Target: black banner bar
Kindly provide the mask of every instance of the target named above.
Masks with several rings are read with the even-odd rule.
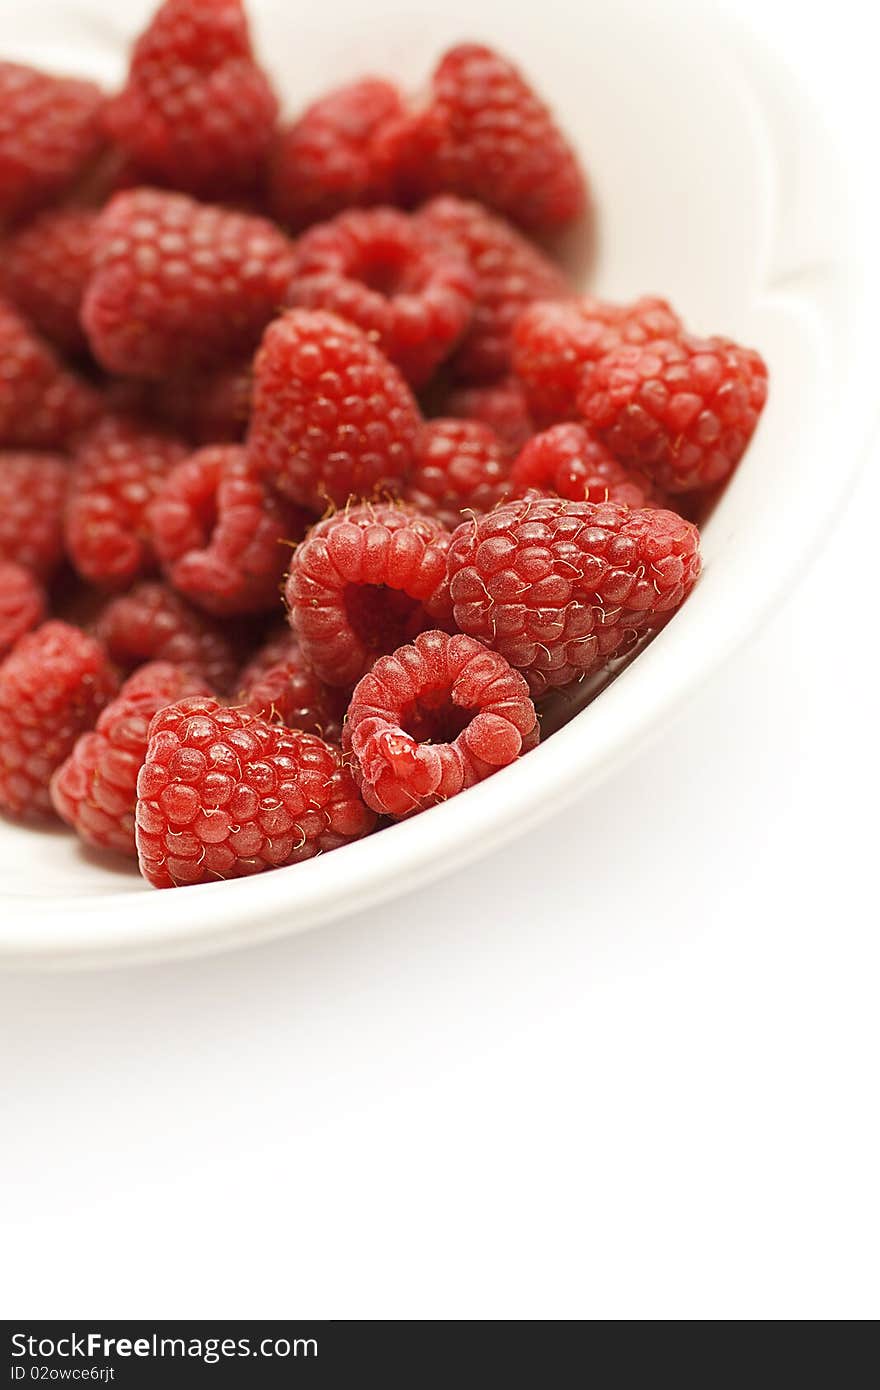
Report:
[[[77,1390],[110,1386],[123,1390],[181,1385],[185,1387],[358,1385],[376,1379],[383,1385],[398,1379],[417,1390],[424,1376],[448,1370],[451,1384],[486,1373],[494,1384],[507,1366],[520,1377],[534,1371],[536,1385],[564,1383],[554,1380],[554,1370],[579,1365],[580,1333],[576,1324],[553,1324],[550,1336],[545,1323],[496,1324],[473,1322],[459,1335],[428,1322],[287,1321],[126,1321],[87,1319],[73,1322],[8,1320],[3,1322],[5,1358],[0,1358],[0,1387],[69,1386]]]

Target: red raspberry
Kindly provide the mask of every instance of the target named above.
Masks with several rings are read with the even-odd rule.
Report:
[[[16,63],[0,61],[0,219],[14,219],[52,201],[68,188],[101,147],[100,114],[104,98],[93,83],[53,76]]]
[[[338,751],[315,736],[267,722],[243,709],[224,709],[214,700],[198,696],[175,704],[158,713],[152,721],[146,759],[138,778],[136,837],[141,872],[155,887],[166,888],[242,876],[304,861],[371,832],[375,823]]]
[[[137,776],[147,753],[149,726],[154,715],[166,706],[189,696],[210,695],[209,687],[181,668],[166,662],[153,662],[143,666],[128,679],[114,700],[102,710],[94,730],[81,734],[67,760],[55,771],[50,788],[52,803],[58,815],[74,829],[85,843],[136,858],[135,817]]]
[[[160,660],[180,665],[207,682],[211,688],[223,692],[233,687],[239,663],[236,651],[228,635],[205,615],[192,608],[168,586],[157,582],[144,582],[108,603],[99,617],[96,630],[114,662],[127,672],[146,662]]]
[[[20,639],[0,667],[0,810],[18,817],[41,816],[52,813],[48,786],[55,769],[67,758],[80,734],[93,726],[103,706],[115,695],[117,683],[102,647],[91,636],[63,622],[50,621]]]
[[[306,232],[298,243],[288,302],[295,307],[329,310],[361,328],[416,387],[424,384],[462,336],[471,319],[475,301],[475,278],[459,251],[447,248],[410,216],[393,208],[353,209]]]
[[[508,376],[492,384],[457,388],[447,394],[440,414],[482,422],[492,428],[509,454],[517,454],[536,430],[529,413],[522,385],[516,376]]]
[[[278,105],[269,81],[255,62],[248,26],[241,0],[165,0],[135,45],[127,85],[108,106],[104,124],[112,137],[152,180],[205,196],[229,196],[231,190],[248,190],[258,183],[275,131]]]
[[[35,334],[29,325],[10,305],[0,300],[0,447],[46,449],[63,447],[96,416],[100,408],[100,396],[81,379],[63,367],[52,349]]]
[[[560,269],[507,222],[490,214],[482,205],[445,195],[428,202],[416,218],[425,227],[457,249],[467,260],[476,277],[476,305],[470,328],[455,353],[451,366],[455,376],[468,381],[493,381],[510,371],[513,326],[523,309],[536,300],[560,299],[571,292]]]
[[[348,703],[347,692],[332,688],[319,681],[306,665],[297,638],[289,628],[285,628],[266,643],[244,669],[239,677],[239,702],[253,713],[284,725],[318,735],[331,744],[340,744],[342,723]]]
[[[42,622],[46,615],[46,596],[41,586],[31,571],[18,564],[0,559],[0,661],[4,658],[19,638]]]
[[[116,195],[102,214],[96,226],[95,269],[84,298],[82,318],[93,352],[109,371],[151,380],[215,365],[244,354],[256,344],[263,328],[281,303],[291,272],[290,244],[274,225],[264,219],[198,203],[184,195],[140,189]]]
[[[344,730],[344,747],[354,755],[354,774],[368,807],[401,819],[436,804],[481,781],[536,745],[540,736],[535,711],[525,680],[498,654],[469,637],[431,630],[416,637],[415,642],[379,659],[354,689]]]
[[[390,200],[391,190],[388,174],[376,159],[372,140],[383,124],[402,113],[404,107],[397,89],[385,80],[367,78],[333,91],[311,105],[278,139],[270,173],[270,201],[276,218],[296,230],[315,222],[322,221],[350,207],[364,206]]]
[[[396,489],[410,466],[415,438],[421,422],[418,407],[401,374],[359,329],[331,314],[293,309],[269,326],[256,359],[253,410],[247,446],[257,467],[296,503],[320,513],[328,502],[344,506],[348,499]]]
[[[371,667],[377,656],[391,651],[429,626],[447,625],[449,613],[443,588],[449,533],[436,521],[405,506],[363,504],[318,523],[294,553],[286,590],[292,626],[300,641],[305,660],[320,679],[333,686],[350,687]]]
[[[529,406],[536,421],[544,427],[577,415],[576,397],[585,370],[621,344],[640,344],[676,334],[681,327],[679,318],[665,300],[645,297],[629,305],[618,305],[586,297],[578,301],[537,303],[524,311],[515,325],[513,347],[513,368],[524,385]]]
[[[571,500],[599,503],[608,501],[634,509],[662,506],[662,499],[646,476],[620,463],[607,447],[584,426],[574,423],[562,423],[534,436],[521,452],[513,464],[511,479],[518,496],[532,488]]]
[[[417,437],[414,461],[404,492],[405,500],[438,520],[451,531],[461,522],[463,511],[481,515],[497,504],[509,490],[509,462],[502,444],[490,427],[475,421],[448,419],[435,419],[425,423]]]
[[[107,415],[97,422],[80,443],[71,473],[65,532],[68,554],[79,574],[94,584],[121,588],[156,566],[147,520],[147,507],[174,466],[187,455],[182,441],[150,428],[131,416]]]
[[[485,642],[525,674],[534,695],[570,684],[605,666],[610,659],[631,650],[639,634],[660,627],[690,592],[699,572],[699,535],[695,527],[670,511],[634,510],[617,505],[529,497],[502,505],[481,520],[464,522],[455,531],[446,562],[455,623],[462,631]]]
[[[302,537],[308,523],[306,515],[289,504],[284,506],[255,472],[242,446],[217,444],[198,451],[176,467],[164,483],[150,507],[149,516],[154,545],[167,576],[176,589],[197,606],[216,616],[261,612],[277,605],[282,581],[290,559],[289,543]]]
[[[156,384],[151,394],[151,405],[157,416],[198,444],[227,443],[240,442],[246,431],[250,417],[253,382],[252,362],[249,357],[245,362],[231,364],[200,375],[168,378]]]
[[[642,346],[624,347],[608,354],[583,381],[577,402],[586,419],[620,461],[642,469],[669,492],[682,492],[722,482],[733,470],[751,439],[767,395],[767,367],[758,353],[723,338],[698,339],[687,335]]]
[[[573,152],[547,108],[514,65],[484,45],[462,44],[446,53],[433,74],[431,103],[425,111],[401,120],[384,134],[385,157],[397,167],[405,192],[427,194],[446,191],[479,200],[531,231],[554,231],[583,214],[587,200],[585,179]]]
[[[48,580],[61,563],[63,556],[63,517],[70,469],[64,459],[53,455],[24,453],[0,453],[0,560],[12,561],[28,569],[40,580]]]
[[[8,239],[2,249],[2,266],[0,270],[0,289],[13,305],[55,346],[65,352],[79,353],[85,350],[86,342],[79,318],[81,302],[90,271],[97,213],[89,209],[71,207],[49,210]]]

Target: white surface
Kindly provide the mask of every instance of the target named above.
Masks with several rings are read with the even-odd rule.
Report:
[[[877,949],[874,877],[876,722],[871,592],[880,488],[869,472],[828,547],[765,632],[698,693],[663,739],[558,819],[430,892],[311,935],[216,959],[101,975],[0,978],[0,1053],[4,1061],[0,1300],[5,1315],[151,1315],[858,1317],[878,1314]],[[744,4],[864,134],[867,161],[877,120],[867,36],[827,22],[799,5]]]
[[[296,868],[233,883],[213,883],[157,900],[134,872],[112,871],[63,832],[37,835],[27,826],[0,825],[0,962],[77,965],[201,952],[304,930],[414,888],[536,826],[553,808],[599,784],[655,732],[777,601],[840,501],[877,413],[873,338],[867,330],[880,316],[880,286],[866,286],[877,253],[847,209],[862,166],[828,145],[803,91],[787,82],[784,69],[719,22],[718,13],[680,0],[659,10],[652,1],[595,0],[579,12],[560,0],[511,14],[507,0],[484,0],[479,24],[530,66],[588,159],[600,216],[592,287],[614,298],[662,288],[697,329],[728,332],[761,348],[771,369],[771,396],[755,441],[703,533],[704,574],[682,613],[598,701],[525,759],[462,797],[372,839]],[[307,32],[286,0],[254,0],[258,34],[291,105],[353,72],[352,51],[366,70],[388,62],[399,75],[426,72],[437,54],[472,24],[470,0],[448,0],[421,13],[391,0],[383,25],[353,0],[339,6],[348,42],[326,24]],[[59,33],[67,39],[64,62],[119,79],[128,29],[112,0],[79,0],[61,5],[69,20],[55,18],[59,0],[45,0],[15,20],[15,43],[23,56],[56,55]],[[582,53],[547,42],[575,14],[580,45],[591,54],[591,80],[584,84]],[[390,54],[384,36],[389,27],[396,37]]]

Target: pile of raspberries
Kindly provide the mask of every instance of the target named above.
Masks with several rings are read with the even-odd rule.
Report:
[[[560,231],[589,223],[588,189],[577,158],[545,104],[514,65],[488,47],[468,42],[445,53],[417,102],[377,77],[331,91],[285,125],[270,81],[255,57],[242,0],[165,0],[134,47],[125,87],[110,96],[91,83],[0,62],[0,812],[14,818],[61,817],[89,846],[134,858],[155,887],[196,884],[300,862],[432,806],[491,775],[536,746],[547,704],[618,661],[662,627],[690,593],[701,567],[695,524],[745,451],[765,401],[768,374],[759,354],[723,337],[696,338],[662,298],[617,305],[577,295],[551,250]]]

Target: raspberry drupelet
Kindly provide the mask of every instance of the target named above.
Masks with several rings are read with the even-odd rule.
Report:
[[[527,443],[513,463],[510,476],[516,496],[533,489],[575,501],[603,502],[608,501],[633,508],[662,507],[663,499],[650,480],[643,474],[622,464],[608,448],[584,426],[573,422],[559,424],[535,436]]]
[[[3,368],[0,378],[0,448],[37,449],[64,449],[98,415],[101,405],[100,396],[85,380],[65,367],[49,344],[40,338],[25,319],[5,301],[0,300],[0,358]]]
[[[67,461],[62,456],[40,453],[0,452],[0,560],[12,561],[31,571],[42,581],[50,579],[61,564],[64,552],[63,518],[70,471]]]
[[[429,630],[388,656],[381,657],[355,688],[344,728],[344,748],[353,755],[355,776],[368,807],[400,819],[443,801],[506,766],[538,743],[539,733],[536,714],[525,679],[498,654],[468,636]]]
[[[392,182],[387,166],[375,157],[375,136],[388,121],[400,116],[404,110],[401,96],[393,85],[382,79],[366,78],[328,93],[305,110],[277,139],[270,167],[270,203],[276,219],[296,230],[329,218],[347,209],[391,200]]]
[[[436,414],[481,422],[492,428],[508,454],[513,455],[519,452],[535,432],[535,426],[530,416],[522,383],[511,375],[489,384],[465,387],[460,386],[448,392]]]
[[[413,447],[421,421],[418,406],[401,374],[358,328],[330,313],[292,309],[268,326],[256,359],[252,418],[248,438],[248,451],[257,468],[294,502],[320,514],[329,503],[343,507],[350,498],[398,491],[412,460]]]
[[[475,276],[458,248],[440,240],[416,219],[395,208],[383,207],[348,211],[307,231],[297,243],[293,275],[286,300],[291,306],[329,311],[359,326],[415,387],[423,386],[461,338],[473,318],[476,288]]]
[[[291,245],[269,220],[198,202],[183,194],[137,189],[117,194],[100,215],[95,230],[94,269],[83,300],[82,319],[94,355],[110,373],[155,380],[211,367],[239,358],[256,346],[262,330],[282,303],[291,272]]]
[[[698,529],[672,512],[531,496],[504,504],[480,520],[463,522],[454,533],[447,560],[450,596],[457,628],[500,652],[512,666],[524,672],[534,696],[568,685],[601,669],[609,660],[631,650],[639,636],[662,626],[688,595],[700,571]]]
[[[93,726],[102,708],[115,695],[118,683],[102,646],[85,632],[54,619],[21,638],[0,667],[0,811],[22,818],[42,817],[52,814],[49,787],[52,775],[70,753],[80,734]]]
[[[124,671],[131,671],[149,661],[160,660],[178,664],[205,681],[212,689],[224,693],[232,689],[241,658],[229,633],[206,615],[193,608],[168,585],[146,580],[108,603],[98,618],[96,630],[114,662]]]
[[[416,198],[446,191],[478,200],[532,232],[552,232],[574,221],[586,210],[587,196],[585,179],[574,153],[545,105],[513,63],[482,44],[462,44],[448,51],[434,70],[428,107],[388,123],[382,137],[384,156],[395,170],[402,195]]]
[[[320,679],[333,686],[351,687],[371,666],[378,655],[392,651],[424,629],[448,625],[449,609],[444,587],[449,532],[437,521],[403,504],[360,504],[318,523],[294,553],[285,592],[291,624],[299,640],[305,660]]]
[[[719,484],[731,474],[753,435],[767,396],[767,367],[758,353],[723,338],[700,339],[685,335],[640,346],[622,347],[604,357],[582,383],[577,403],[585,418],[621,462],[641,469],[672,494]]]
[[[498,437],[490,427],[475,421],[437,418],[426,422],[417,436],[413,465],[404,490],[404,499],[424,513],[433,516],[451,531],[462,521],[463,513],[480,514],[490,510],[511,491],[509,458]]]
[[[100,116],[105,97],[94,83],[47,74],[23,65],[0,61],[0,220],[12,220],[41,208],[63,194],[97,154],[101,146]]]
[[[522,311],[533,302],[564,298],[572,293],[560,268],[505,220],[489,213],[481,204],[447,195],[430,201],[416,214],[418,223],[464,256],[476,279],[476,303],[469,329],[454,354],[450,369],[455,377],[468,382],[493,382],[510,371],[513,326]]]
[[[367,808],[340,753],[318,737],[268,722],[243,709],[223,708],[213,699],[196,697],[169,706],[153,718],[146,756],[137,781],[136,838],[141,873],[154,887],[165,888],[239,877],[298,863],[368,834],[375,826],[375,814]]]
[[[257,613],[277,606],[281,583],[290,561],[290,544],[302,538],[308,524],[308,514],[277,497],[255,471],[242,445],[216,445],[201,449],[176,466],[163,483],[148,511],[153,542],[162,567],[176,590],[205,611],[216,616]]]
[[[624,344],[643,344],[678,333],[682,322],[665,300],[646,296],[626,306],[586,297],[566,302],[537,302],[523,311],[514,327],[512,363],[514,371],[523,384],[530,412],[541,428],[578,416],[577,395],[586,370],[596,364],[605,354]]]
[[[137,799],[137,776],[146,755],[150,722],[160,709],[190,695],[211,695],[207,685],[182,668],[165,661],[151,661],[129,677],[116,697],[100,712],[96,726],[78,738],[71,753],[54,774],[50,787],[52,804],[62,820],[67,822],[86,844],[137,858],[134,840],[134,812]]]
[[[171,470],[186,457],[186,447],[180,439],[149,426],[136,417],[111,414],[102,417],[79,442],[71,472],[65,523],[66,550],[80,577],[106,588],[124,588],[155,567],[156,561],[147,520],[147,508]]]
[[[239,675],[237,703],[266,719],[319,736],[331,744],[340,744],[342,725],[348,702],[348,692],[330,687],[319,680],[305,662],[298,639],[288,627],[269,639]]]
[[[20,637],[40,624],[46,618],[46,596],[42,586],[31,571],[20,565],[0,558],[0,661],[6,656]]]
[[[134,47],[127,83],[123,91],[109,103],[103,121],[108,133],[146,175],[145,182],[157,182],[207,197],[246,192],[258,184],[274,137],[278,105],[269,81],[255,61],[242,0],[165,0]]]
[[[90,272],[97,212],[89,208],[63,207],[46,211],[8,238],[2,248],[2,264],[0,268],[0,290],[27,320],[56,348],[73,355],[85,352],[87,344],[80,320],[81,303]]]

